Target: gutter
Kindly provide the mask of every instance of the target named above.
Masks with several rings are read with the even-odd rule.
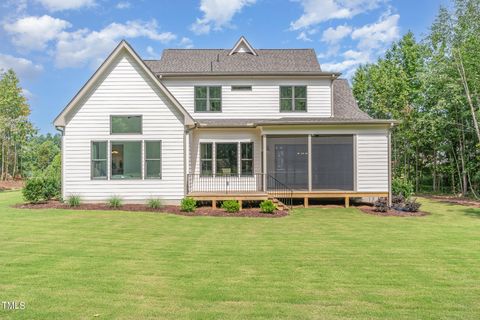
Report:
[[[164,78],[187,77],[206,77],[210,76],[219,77],[273,77],[284,76],[307,77],[318,77],[335,79],[339,77],[342,73],[332,72],[325,72],[320,71],[316,72],[175,72],[155,73],[159,79]]]

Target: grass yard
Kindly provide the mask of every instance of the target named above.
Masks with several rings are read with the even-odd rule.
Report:
[[[25,301],[26,310],[7,311],[0,308],[1,319],[226,319],[278,318],[299,319],[480,319],[480,209],[471,208],[423,200],[424,210],[434,213],[426,217],[403,218],[368,216],[355,209],[298,209],[286,218],[270,219],[199,217],[186,217],[167,214],[54,210],[22,210],[9,207],[21,201],[20,192],[2,192],[0,198],[0,301]]]

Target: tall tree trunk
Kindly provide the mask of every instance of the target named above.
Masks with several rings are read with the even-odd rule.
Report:
[[[469,104],[470,109],[473,120],[474,126],[478,141],[480,144],[480,130],[478,122],[476,116],[475,109],[470,91],[468,84],[466,75],[461,55],[458,51],[457,53],[458,59],[456,59],[457,61],[457,69],[461,79],[465,92],[468,104]]]
[[[433,153],[434,160],[433,173],[433,182],[432,186],[433,188],[433,192],[436,192],[437,190],[437,156],[436,143],[434,144]]]
[[[466,195],[468,191],[467,174],[465,167],[464,150],[464,145],[462,140],[460,136],[459,142],[460,144],[460,157],[462,173],[462,182],[463,186],[462,193],[463,196],[467,196]]]

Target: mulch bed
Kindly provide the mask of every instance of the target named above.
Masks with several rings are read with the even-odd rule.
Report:
[[[13,190],[17,190],[23,188],[24,182],[21,180],[8,180],[4,181],[0,181],[0,191]]]
[[[416,212],[411,212],[401,211],[393,209],[390,209],[386,212],[379,212],[375,211],[373,206],[369,206],[364,205],[355,207],[356,208],[367,214],[379,216],[388,216],[403,217],[424,216],[429,215],[429,213],[420,211]]]
[[[480,201],[469,198],[462,197],[448,196],[423,196],[426,198],[446,203],[461,205],[470,207],[479,208],[480,208]]]
[[[77,207],[70,207],[66,204],[56,201],[47,201],[49,202],[34,204],[19,204],[14,206],[15,208],[28,209],[57,209],[80,210],[97,210],[118,211],[141,212],[146,212],[167,213],[185,216],[204,216],[227,217],[243,217],[266,218],[277,218],[289,215],[287,211],[277,211],[272,214],[261,213],[259,208],[245,208],[236,213],[228,213],[221,209],[213,209],[210,207],[200,207],[195,210],[195,212],[185,212],[181,211],[179,206],[169,205],[164,206],[158,209],[152,209],[142,204],[125,204],[120,208],[117,209],[111,208],[105,204],[82,204]]]

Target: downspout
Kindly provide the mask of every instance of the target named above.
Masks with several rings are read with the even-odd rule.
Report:
[[[392,204],[392,168],[391,157],[392,153],[391,148],[391,131],[393,127],[393,122],[388,130],[388,205],[391,206]]]
[[[62,199],[63,201],[65,197],[64,190],[64,163],[65,159],[64,154],[64,143],[65,127],[56,126],[55,129],[60,132],[61,136],[61,144],[60,148],[61,158],[61,193]]]

